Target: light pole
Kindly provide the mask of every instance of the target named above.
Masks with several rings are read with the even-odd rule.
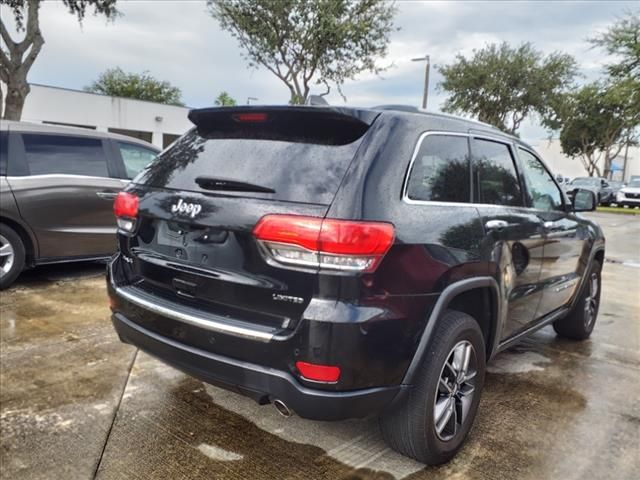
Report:
[[[426,55],[425,57],[415,58],[411,60],[415,62],[420,61],[426,61],[425,75],[424,86],[424,91],[423,95],[422,108],[425,109],[427,108],[428,92],[429,85],[430,63],[430,56]]]
[[[251,101],[258,101],[259,99],[255,97],[249,97],[251,96],[247,97],[247,102],[245,103],[249,106]]]

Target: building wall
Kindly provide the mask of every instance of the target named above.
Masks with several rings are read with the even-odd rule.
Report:
[[[27,97],[21,120],[42,123],[54,123],[93,128],[100,131],[116,131],[149,141],[161,149],[178,136],[186,132],[192,125],[187,116],[189,108],[96,94],[75,90],[32,84],[30,93]]]
[[[573,178],[588,175],[580,159],[578,158],[572,159],[563,154],[561,148],[560,143],[558,139],[542,140],[531,144],[542,157],[555,175],[560,174],[567,177]],[[640,148],[635,147],[629,149],[627,157],[627,167],[623,180],[621,172],[615,172],[612,179],[628,181],[632,175],[640,175]],[[624,149],[621,156],[620,155],[613,161],[623,169],[624,163]]]

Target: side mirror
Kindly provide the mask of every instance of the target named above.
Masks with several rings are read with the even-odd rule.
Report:
[[[590,190],[582,189],[576,189],[573,198],[573,210],[576,212],[584,212],[593,211],[596,209],[597,205],[596,197],[595,193]]]

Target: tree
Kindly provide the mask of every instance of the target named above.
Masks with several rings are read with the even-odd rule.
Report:
[[[226,91],[222,91],[215,100],[214,102],[216,106],[233,106],[237,105],[237,104],[236,100],[229,95]]]
[[[343,82],[366,70],[376,73],[385,70],[376,64],[377,59],[386,55],[396,9],[394,2],[382,2],[378,0],[283,0],[273,1],[255,0],[207,0],[210,12],[220,25],[238,40],[251,67],[264,66],[286,85],[290,93],[290,104],[304,104],[312,85],[323,84],[326,89],[325,94],[329,93],[332,84],[336,85],[340,94]]]
[[[633,132],[640,123],[640,90],[631,78],[609,83],[594,83],[586,85],[568,96],[560,133],[560,141],[563,152],[570,157],[580,158],[588,174],[608,177],[611,170],[611,162],[629,142],[633,142]]]
[[[607,71],[613,77],[634,78],[640,81],[640,17],[639,13],[628,12],[625,17],[618,20],[604,32],[591,39],[590,42],[595,46],[603,48],[609,54],[618,58],[618,62],[607,65]]]
[[[458,54],[453,64],[438,67],[444,78],[439,87],[450,94],[444,105],[444,110],[453,113],[464,113],[476,116],[479,120],[493,125],[512,134],[516,133],[522,121],[529,115],[535,113],[544,118],[549,118],[553,113],[553,107],[572,84],[577,71],[575,60],[569,55],[556,52],[545,57],[529,43],[524,43],[515,49],[505,42],[499,45],[491,44],[480,50],[474,50],[470,59]]]
[[[97,81],[93,82],[90,86],[85,87],[85,91],[112,96],[122,97],[180,106],[184,105],[181,99],[181,90],[168,82],[158,80],[153,77],[146,71],[140,74],[124,72],[121,68],[117,67],[105,71],[99,76]]]
[[[6,5],[12,12],[15,20],[18,33],[24,32],[24,38],[20,41],[13,40],[3,19],[0,18],[0,37],[3,41],[0,45],[0,80],[6,85],[7,91],[4,100],[4,111],[3,118],[10,120],[20,120],[25,100],[30,91],[30,87],[27,81],[28,74],[43,46],[45,41],[39,26],[39,9],[42,0],[0,0],[0,5]],[[115,7],[116,0],[61,0],[70,13],[75,14],[80,23],[84,17],[88,8],[92,7],[95,14],[101,14],[112,20],[118,13]],[[3,109],[2,92],[0,87],[0,114]]]

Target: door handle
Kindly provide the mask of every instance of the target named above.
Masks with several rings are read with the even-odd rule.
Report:
[[[485,229],[488,230],[501,230],[511,225],[507,222],[503,220],[490,220],[485,223]]]
[[[105,191],[98,191],[100,192],[96,192],[96,195],[101,198],[105,200],[113,200],[117,197],[117,192]]]

